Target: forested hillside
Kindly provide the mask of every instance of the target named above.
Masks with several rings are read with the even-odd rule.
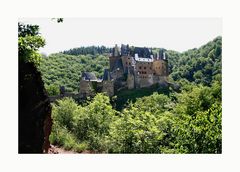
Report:
[[[68,50],[66,50],[62,52],[63,54],[74,55],[86,55],[91,54],[89,55],[105,54],[110,53],[111,49],[104,46],[90,46],[88,47],[83,47],[75,48]]]
[[[108,58],[108,54],[105,54],[110,52],[110,49],[103,46],[100,47],[92,46],[90,47],[83,47],[67,50],[62,53],[51,54],[50,56],[46,57],[45,56],[41,62],[40,69],[42,73],[44,82],[47,88],[52,85],[59,87],[60,85],[65,87],[68,91],[78,91],[79,80],[82,72],[84,71],[93,72],[95,73],[97,77],[102,77],[104,68],[109,68]],[[181,80],[185,79],[188,81],[209,86],[211,85],[212,81],[221,79],[221,61],[222,51],[221,47],[222,41],[220,36],[211,41],[205,45],[204,45],[199,48],[192,49],[182,53],[170,50],[166,51],[168,55],[169,60],[170,78],[175,82],[184,82]]]
[[[221,87],[216,84],[212,87],[192,86],[190,90],[185,90],[180,93],[175,93],[168,96],[161,94],[155,93],[150,96],[139,98],[135,103],[131,103],[124,109],[120,112],[115,110],[110,103],[109,97],[98,93],[93,100],[84,105],[79,105],[72,99],[66,98],[58,101],[53,107],[53,118],[54,122],[53,129],[50,139],[51,143],[59,146],[79,152],[87,150],[97,153],[222,153],[222,128],[221,121],[222,117],[221,102]]]
[[[112,99],[102,94],[98,94],[91,100],[84,104],[79,104],[70,98],[65,98],[53,104],[53,119],[54,123],[51,138],[51,143],[59,146],[79,152],[87,150],[92,152],[105,153],[222,153],[222,108],[221,77],[222,42],[221,36],[197,49],[191,49],[185,52],[181,53],[170,50],[167,51],[169,59],[170,77],[170,81],[182,85],[179,92],[169,89],[163,90],[159,89],[155,92],[154,88],[147,90],[135,90],[117,94],[117,96],[130,99],[127,103],[121,110],[116,110],[114,103],[118,103],[116,97]],[[69,90],[74,91],[78,90],[78,83],[81,72],[86,71],[94,71],[99,78],[102,74],[104,68],[108,68],[108,58],[105,54],[71,55],[57,53],[44,58],[41,63],[40,69],[42,72],[46,88],[52,84],[63,85]]]
[[[102,77],[104,68],[108,68],[108,59],[106,56],[100,55],[76,55],[78,56],[72,55],[68,55],[60,53],[56,53],[58,54],[51,54],[50,56],[42,58],[41,64],[40,66],[40,70],[42,73],[43,79],[45,83],[46,88],[52,87],[54,86],[58,88],[60,87],[58,86],[65,86],[66,90],[70,92],[78,91],[80,78],[83,71],[93,72],[95,73],[97,77]]]
[[[197,49],[195,48],[182,53],[180,53],[173,51],[167,51],[169,58],[170,77],[175,81],[183,79],[186,79],[191,82],[195,82],[197,84],[201,84],[209,86],[211,85],[212,81],[221,79],[221,73],[222,45],[222,39],[221,37],[217,37],[212,41],[204,45]]]

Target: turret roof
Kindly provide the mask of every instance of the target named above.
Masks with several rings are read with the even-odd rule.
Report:
[[[97,80],[97,78],[93,72],[83,72],[82,75],[83,79],[86,80],[91,80],[89,81],[93,80]]]

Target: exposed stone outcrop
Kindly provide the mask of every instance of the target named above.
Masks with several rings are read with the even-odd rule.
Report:
[[[49,99],[45,90],[43,81],[42,80],[41,75],[33,63],[29,63],[19,62],[19,111],[18,122],[19,128],[18,133],[19,131],[18,149],[19,153],[47,153],[50,146],[49,141],[49,136],[51,132],[52,121],[51,116],[51,107]]]

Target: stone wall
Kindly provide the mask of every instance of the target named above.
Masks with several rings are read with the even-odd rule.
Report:
[[[153,85],[153,83],[154,85],[153,78],[152,74],[150,74],[145,76],[139,75],[136,77],[136,85],[138,88],[149,87]]]
[[[95,90],[93,88],[92,81],[81,80],[80,83],[79,94],[80,94],[86,97],[91,96],[95,94]]]
[[[107,93],[107,95],[111,97],[112,96],[114,95],[114,85],[113,81],[103,81],[102,84],[102,88],[101,92],[103,92]]]
[[[127,85],[128,89],[133,89],[135,87],[134,80],[134,75],[132,74],[128,74],[127,81]]]
[[[162,76],[166,76],[167,74],[166,69],[167,71],[166,62],[163,60],[156,60],[153,62],[153,66],[154,74],[157,75]]]
[[[114,94],[114,82],[112,81],[101,81],[103,82],[91,81],[81,80],[80,83],[79,96],[82,97],[94,96],[96,93],[105,92],[108,94],[106,95],[113,96]]]
[[[113,80],[117,80],[118,79],[123,78],[124,73],[123,70],[119,69],[121,70],[118,70],[111,72],[111,76]]]
[[[161,86],[168,86],[169,85],[168,78],[167,76],[153,76],[153,83],[156,84],[157,83]]]
[[[120,59],[120,57],[109,56],[111,57],[109,57],[110,71],[112,71],[114,66],[116,62],[116,61]]]
[[[123,56],[121,57],[122,61],[124,70],[124,73],[126,73],[128,69],[128,67],[131,67],[132,65],[132,57],[130,56]]]
[[[148,76],[148,75],[153,73],[152,66],[153,63],[151,62],[136,62],[136,66],[135,67],[136,71],[140,77],[144,78]]]

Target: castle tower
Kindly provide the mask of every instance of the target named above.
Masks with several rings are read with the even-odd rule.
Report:
[[[109,96],[113,96],[114,94],[114,81],[113,81],[109,71],[110,70],[106,69],[105,68],[102,82],[102,92],[104,92]]]
[[[120,58],[120,51],[118,46],[117,45],[116,43],[115,46],[113,49],[113,51],[109,58],[110,66],[110,71],[112,71],[114,67],[115,63],[116,65],[116,60],[117,62]]]
[[[133,89],[135,86],[134,82],[135,84],[134,79],[134,73],[131,69],[130,71],[130,67],[128,67],[127,74],[127,85],[128,89]]]
[[[163,51],[165,50],[160,50],[159,52],[159,56],[155,61],[154,59],[153,65],[154,75],[161,76],[168,76],[168,65],[167,54]]]

